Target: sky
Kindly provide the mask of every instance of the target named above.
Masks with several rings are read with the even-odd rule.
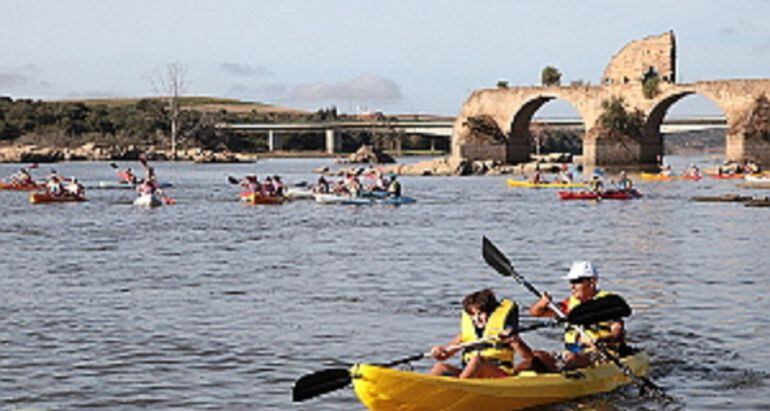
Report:
[[[725,79],[770,77],[770,0],[659,0],[635,1],[563,0],[476,1],[392,0],[385,1],[347,0],[89,0],[0,0],[0,94],[14,98],[59,99],[142,97],[162,94],[157,82],[171,63],[184,68],[184,94],[234,98],[309,110],[335,106],[342,112],[381,111],[388,113],[456,115],[473,89],[492,87],[501,79],[512,85],[538,85],[542,68],[550,64],[563,72],[563,85],[577,79],[597,84],[611,57],[630,41],[674,30],[677,43],[678,82]],[[675,104],[669,114],[718,114],[712,102],[695,95]],[[569,115],[576,112],[565,102],[549,103],[536,114]]]

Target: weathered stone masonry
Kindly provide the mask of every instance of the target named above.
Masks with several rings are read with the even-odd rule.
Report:
[[[531,143],[529,128],[533,116],[542,105],[553,99],[561,99],[570,103],[582,118],[586,132],[583,143],[583,157],[586,165],[635,165],[654,164],[658,155],[664,153],[660,126],[669,108],[680,99],[690,94],[700,94],[712,100],[723,112],[727,120],[726,157],[730,160],[741,161],[751,159],[770,166],[770,136],[749,135],[745,132],[750,113],[762,95],[770,97],[770,79],[752,80],[722,80],[680,84],[675,84],[675,39],[671,32],[630,43],[613,58],[604,73],[601,85],[593,86],[510,87],[474,91],[466,101],[454,124],[452,155],[456,160],[497,160],[508,164],[528,161]],[[598,126],[602,102],[613,97],[623,97],[629,111],[639,110],[644,114],[646,122],[641,136],[603,137]],[[469,119],[481,117],[492,118],[504,136],[504,142],[479,137],[469,125]],[[644,97],[642,83],[646,74],[655,72],[660,78],[657,95],[652,98]]]

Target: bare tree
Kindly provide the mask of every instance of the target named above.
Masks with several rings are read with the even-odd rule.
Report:
[[[171,150],[172,160],[176,160],[177,156],[177,145],[180,127],[180,106],[179,101],[180,97],[186,90],[186,80],[187,66],[179,62],[175,62],[167,65],[165,75],[159,72],[152,79],[153,87],[156,93],[168,99],[168,118],[170,122],[170,130]]]

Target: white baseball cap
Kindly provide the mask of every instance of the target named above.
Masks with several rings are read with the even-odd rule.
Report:
[[[574,261],[572,265],[568,274],[562,278],[570,281],[585,278],[598,278],[598,272],[590,262],[586,261]]]

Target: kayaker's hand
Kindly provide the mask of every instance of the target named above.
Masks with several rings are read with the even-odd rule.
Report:
[[[442,346],[434,346],[431,350],[431,356],[435,359],[441,361],[448,359],[450,357],[450,353],[446,350],[446,347]]]

